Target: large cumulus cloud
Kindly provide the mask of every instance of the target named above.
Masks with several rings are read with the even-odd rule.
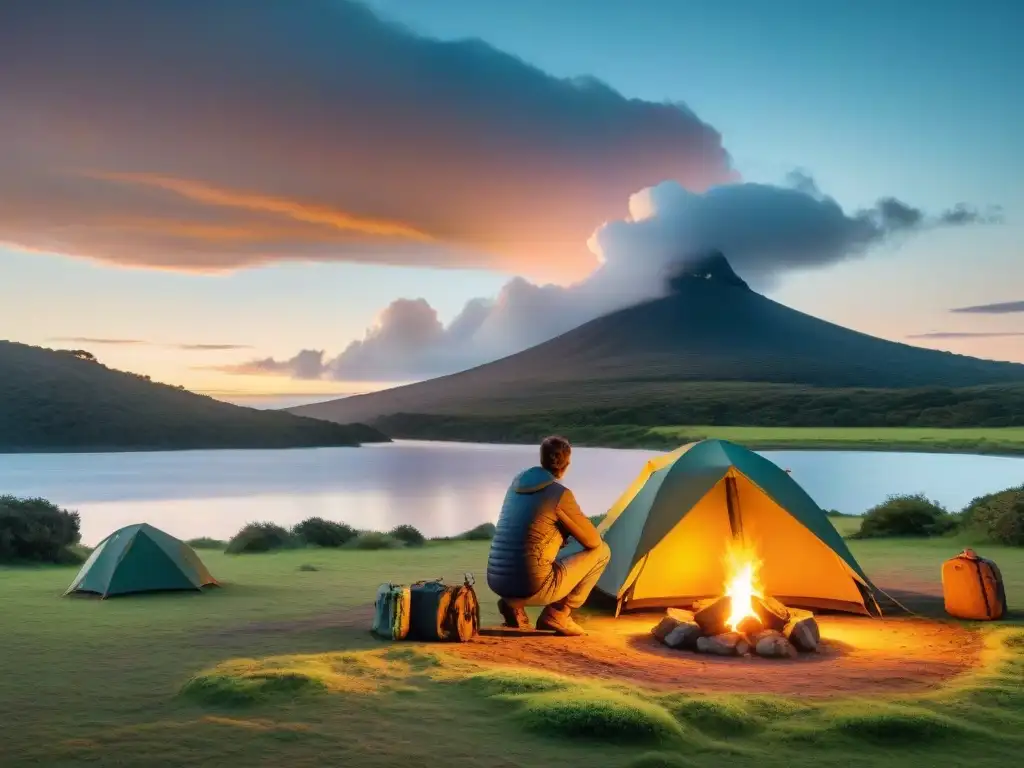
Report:
[[[665,294],[669,279],[692,258],[716,250],[723,252],[737,272],[755,289],[764,289],[788,271],[820,267],[858,256],[883,242],[894,242],[928,228],[963,226],[999,220],[998,210],[983,213],[963,203],[934,215],[892,197],[881,198],[872,208],[848,212],[821,191],[807,174],[793,174],[783,186],[747,183],[716,186],[703,193],[691,193],[673,181],[642,190],[629,198],[627,217],[601,225],[587,242],[599,265],[586,279],[566,287],[535,284],[519,276],[506,284],[494,300],[474,299],[446,328],[426,300],[398,299],[383,313],[362,340],[353,342],[335,358],[306,350],[289,361],[261,360],[230,369],[242,372],[298,373],[300,364],[315,356],[318,376],[347,380],[406,381],[451,372],[510,354],[550,338],[609,311]]]
[[[345,0],[36,0],[0,4],[0,242],[31,250],[61,252],[132,266],[216,271],[286,259],[343,260],[411,265],[491,267],[561,281],[581,278],[595,266],[585,238],[602,221],[612,218],[628,193],[668,177],[697,190],[735,178],[718,132],[683,105],[629,99],[594,79],[561,80],[478,41],[441,42],[383,21],[362,5]]]

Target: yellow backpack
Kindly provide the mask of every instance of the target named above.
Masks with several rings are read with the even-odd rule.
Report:
[[[946,612],[956,618],[976,620],[996,620],[1002,618],[1007,610],[1006,595],[1000,571],[994,562],[980,557],[972,549],[966,549],[958,555],[946,561],[942,567],[942,585]]]

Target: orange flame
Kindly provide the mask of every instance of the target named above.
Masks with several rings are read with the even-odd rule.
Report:
[[[740,622],[749,616],[757,617],[753,610],[752,598],[763,596],[757,577],[760,562],[753,547],[739,542],[731,542],[727,550],[725,559],[726,577],[725,593],[731,600],[731,612],[727,624],[731,630],[735,631]]]

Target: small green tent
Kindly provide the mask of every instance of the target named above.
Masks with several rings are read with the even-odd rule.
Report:
[[[116,531],[103,540],[91,554],[65,593],[94,593],[104,597],[142,592],[178,590],[200,590],[205,586],[218,584],[198,556],[187,544],[152,526],[143,523],[127,526]]]
[[[706,440],[685,446],[648,462],[641,474],[612,507],[598,529],[611,551],[611,561],[597,584],[597,591],[617,600],[617,611],[687,604],[695,599],[721,595],[726,579],[725,557],[731,542],[740,540],[753,548],[759,560],[759,580],[767,593],[791,605],[863,613],[878,613],[874,587],[823,510],[786,472],[764,457],[725,440]],[[562,552],[567,553],[579,548],[575,541]]]

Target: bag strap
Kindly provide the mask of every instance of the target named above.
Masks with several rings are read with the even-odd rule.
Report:
[[[975,568],[985,607],[986,615],[989,619],[994,618],[995,613],[993,611],[988,598],[986,584],[982,571],[982,560],[975,558],[974,563]]]
[[[414,582],[410,585],[411,587],[422,586],[427,584],[431,584],[435,583],[439,584],[443,584],[444,580],[443,577],[439,577],[435,579],[429,579],[421,580]]]

